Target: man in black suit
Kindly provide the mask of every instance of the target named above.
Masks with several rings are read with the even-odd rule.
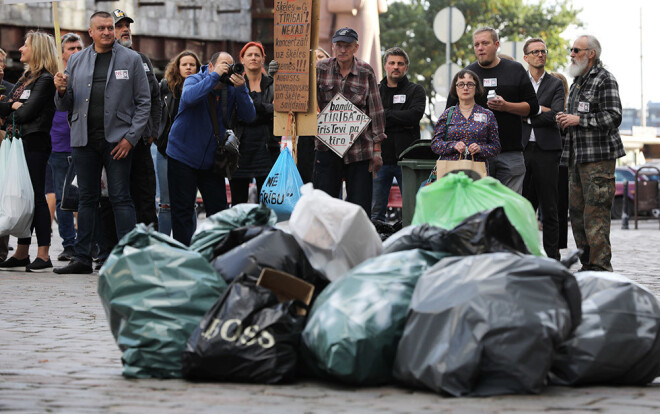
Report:
[[[544,40],[539,38],[528,39],[523,48],[525,61],[530,65],[528,72],[532,84],[536,92],[540,108],[537,114],[529,117],[523,123],[523,141],[526,172],[523,184],[523,195],[531,202],[535,209],[540,207],[543,227],[543,245],[548,257],[560,259],[558,244],[559,230],[557,205],[558,195],[558,175],[562,146],[560,133],[555,121],[556,114],[563,111],[564,103],[564,91],[562,82],[545,71],[547,49]]]

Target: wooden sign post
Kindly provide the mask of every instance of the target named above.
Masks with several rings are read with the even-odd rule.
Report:
[[[5,0],[3,4],[21,4],[30,3],[51,2],[52,4],[53,17],[54,31],[54,35],[56,47],[57,57],[58,71],[63,73],[62,49],[61,42],[60,27],[57,0]]]
[[[314,50],[318,48],[320,6],[321,0],[275,0],[274,49],[275,59],[280,65],[274,80],[274,136],[291,136],[293,145],[292,152],[296,160],[296,135],[308,135],[315,136],[317,132],[317,112],[316,61]],[[302,45],[304,39],[306,46]]]

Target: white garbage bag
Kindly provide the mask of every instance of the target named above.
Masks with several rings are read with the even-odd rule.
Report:
[[[290,230],[302,248],[313,267],[327,277],[330,281],[334,281],[352,268],[370,258],[382,254],[382,242],[375,228],[364,210],[358,205],[331,197],[323,191],[314,189],[310,183],[301,188],[302,196],[294,208],[289,221]]]
[[[1,150],[6,151],[9,146],[8,155],[0,156],[0,159],[6,162],[5,169],[2,173],[3,184],[0,190],[0,236],[10,235],[19,238],[30,237],[32,220],[34,212],[34,193],[25,157],[22,139],[14,138],[8,146],[9,141],[5,139]]]

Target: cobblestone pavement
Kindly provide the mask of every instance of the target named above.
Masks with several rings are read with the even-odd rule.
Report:
[[[219,413],[361,413],[366,412],[393,413],[435,412],[458,413],[508,412],[525,413],[548,412],[594,413],[617,412],[635,413],[660,412],[660,378],[650,387],[593,387],[577,388],[549,387],[539,396],[507,396],[487,398],[444,398],[432,393],[395,387],[353,388],[332,383],[300,382],[292,385],[272,386],[237,384],[199,384],[176,380],[129,380],[121,376],[120,352],[113,341],[96,289],[97,275],[67,275],[0,272],[0,411],[33,413],[52,412],[81,413]],[[620,221],[614,221],[612,231],[614,269],[649,287],[656,295],[660,295],[660,261],[659,257],[660,233],[657,221],[640,223],[640,230],[620,230]],[[51,252],[52,259],[58,257],[60,239],[55,238]]]

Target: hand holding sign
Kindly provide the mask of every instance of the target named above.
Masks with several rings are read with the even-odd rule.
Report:
[[[370,118],[339,92],[326,106],[318,115],[318,132],[317,137],[339,156],[342,157],[354,143],[370,122]]]

